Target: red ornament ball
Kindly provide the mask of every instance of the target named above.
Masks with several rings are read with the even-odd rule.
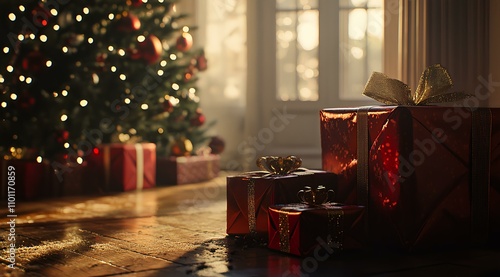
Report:
[[[22,66],[23,70],[24,70],[36,73],[40,72],[40,71],[46,67],[46,59],[43,54],[39,51],[38,50],[34,50],[26,55],[22,60]]]
[[[159,38],[154,35],[149,35],[149,36],[145,38],[145,40],[139,43],[138,48],[138,54],[139,52],[141,58],[147,62],[148,64],[152,64],[158,61],[160,58],[162,54],[163,50],[162,44]]]
[[[49,9],[44,7],[40,5],[37,5],[32,11],[32,22],[38,27],[43,27],[47,26],[52,15],[49,10]]]
[[[196,59],[196,68],[200,71],[204,71],[206,70],[208,66],[207,64],[207,60],[204,54],[204,52],[202,52]]]
[[[208,145],[211,149],[211,153],[214,154],[218,154],[222,153],[225,147],[225,142],[221,137],[217,136],[213,136],[210,141]]]
[[[197,111],[195,115],[191,118],[190,122],[192,126],[194,126],[198,127],[204,124],[206,120],[205,116],[199,111]]]
[[[127,0],[127,5],[137,7],[141,6],[143,4],[142,0]]]
[[[183,32],[181,36],[177,39],[176,44],[176,49],[183,52],[190,50],[193,44],[193,39],[190,33],[184,32]]]
[[[118,20],[117,25],[117,30],[123,32],[129,32],[136,31],[140,29],[141,25],[140,19],[135,15],[131,13],[126,13]]]

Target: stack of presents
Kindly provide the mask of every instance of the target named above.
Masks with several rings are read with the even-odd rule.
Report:
[[[451,81],[445,69],[437,65],[425,69],[416,92],[411,92],[406,84],[375,72],[366,85],[364,94],[389,105],[354,108],[333,108],[320,110],[322,161],[322,171],[309,170],[298,167],[299,159],[295,157],[261,157],[257,163],[264,171],[251,172],[227,178],[227,234],[232,235],[259,236],[267,239],[269,248],[302,256],[311,255],[321,247],[332,252],[344,249],[366,248],[407,250],[444,249],[498,243],[500,232],[500,109],[473,107],[474,99],[462,93],[448,93]],[[451,106],[431,105],[431,103],[456,102],[461,105]]]
[[[220,155],[205,151],[202,155],[172,157],[157,157],[156,145],[152,143],[138,143],[132,144],[113,143],[109,144],[101,144],[89,149],[84,162],[80,163],[70,157],[63,157],[50,161],[38,161],[34,158],[20,159],[0,160],[1,169],[0,174],[1,179],[0,184],[2,188],[0,196],[4,196],[7,192],[7,178],[2,177],[8,174],[8,169],[15,168],[16,182],[15,180],[16,198],[24,200],[31,200],[64,196],[77,196],[148,189],[160,185],[186,184],[199,182],[211,179],[217,176],[220,170]]]

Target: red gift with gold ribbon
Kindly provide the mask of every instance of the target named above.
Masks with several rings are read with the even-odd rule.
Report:
[[[339,174],[335,201],[366,206],[367,235],[375,245],[385,248],[421,249],[447,247],[459,247],[465,245],[490,243],[500,232],[500,108],[477,108],[434,106],[416,106],[420,104],[466,99],[466,94],[446,92],[451,86],[451,80],[445,69],[437,65],[428,68],[423,74],[416,92],[411,94],[407,85],[378,73],[373,75],[366,86],[364,94],[394,106],[378,106],[355,108],[323,109],[320,114],[323,169]]]
[[[322,257],[326,257],[334,254],[346,249],[360,249],[363,245],[364,233],[362,215],[363,217],[364,207],[352,205],[344,205],[329,203],[313,206],[305,204],[274,205],[269,208],[269,235],[268,248],[300,256],[309,256],[318,255]]]

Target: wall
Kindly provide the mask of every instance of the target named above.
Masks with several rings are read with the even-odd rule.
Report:
[[[500,1],[496,0],[490,0],[490,71],[493,81],[500,82]],[[496,89],[492,94],[489,105],[493,107],[500,107],[500,86],[492,87],[492,89]]]

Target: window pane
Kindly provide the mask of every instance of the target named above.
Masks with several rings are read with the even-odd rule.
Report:
[[[276,3],[277,10],[298,10],[317,9],[318,7],[318,0],[277,0]]]
[[[319,38],[318,21],[319,15],[318,10],[301,10],[297,11],[278,11],[276,15],[276,51],[277,99],[283,101],[318,101],[318,86],[317,82],[318,76],[318,52]],[[294,1],[296,2],[311,3],[317,1]]]
[[[340,48],[339,59],[340,63],[339,67],[340,77],[340,91],[339,96],[341,100],[366,100],[366,97],[361,94],[369,77],[373,71],[382,71],[382,59],[383,35],[383,9],[381,0],[344,0],[340,3],[345,5],[341,7],[339,18]],[[370,8],[373,6],[377,8]]]

